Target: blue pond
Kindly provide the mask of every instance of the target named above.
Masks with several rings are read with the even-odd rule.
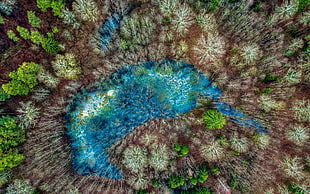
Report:
[[[68,107],[66,118],[67,133],[72,147],[72,160],[73,166],[77,173],[84,175],[90,175],[107,177],[117,179],[122,177],[121,173],[114,165],[110,163],[107,157],[107,149],[114,143],[122,138],[136,127],[150,120],[158,118],[176,118],[178,114],[187,112],[196,106],[196,98],[202,97],[214,100],[218,110],[236,122],[247,127],[255,127],[258,132],[264,132],[265,128],[256,121],[247,117],[239,111],[224,103],[219,102],[218,98],[221,94],[219,88],[213,86],[208,78],[204,76],[191,65],[184,62],[179,62],[171,60],[164,60],[159,62],[145,62],[138,65],[128,65],[124,66],[118,71],[112,74],[109,79],[95,84],[81,91],[74,99]]]
[[[101,176],[116,179],[122,178],[122,174],[117,167],[108,161],[107,150],[112,144],[121,139],[136,127],[150,120],[158,118],[176,118],[178,114],[187,112],[196,106],[196,98],[201,97],[211,99],[214,101],[218,110],[235,122],[247,127],[255,128],[258,133],[262,133],[266,132],[266,128],[260,125],[260,123],[246,116],[226,103],[217,100],[221,94],[219,88],[213,86],[209,79],[196,70],[193,66],[184,62],[179,62],[171,60],[165,60],[158,62],[147,61],[137,65],[128,65],[124,66],[104,81],[96,83],[84,89],[75,97],[67,108],[67,113],[65,117],[67,133],[72,149],[72,165],[76,172],[83,175]],[[116,30],[119,26],[123,17],[115,13],[105,20],[98,32],[100,40],[101,50],[105,50]]]

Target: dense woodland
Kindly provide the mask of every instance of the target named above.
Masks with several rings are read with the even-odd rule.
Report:
[[[224,194],[237,193],[272,194],[310,194],[310,0],[305,0],[34,0],[0,0],[0,193],[16,194],[29,193],[138,193]],[[70,110],[69,106],[82,89],[89,88],[94,83],[110,80],[125,65],[136,65],[146,61],[161,61],[166,59],[185,62],[192,65],[203,75],[211,80],[214,87],[218,87],[222,93],[219,100],[227,103],[267,128],[266,132],[261,132],[252,127],[244,126],[217,110],[217,102],[209,98],[197,97],[194,108],[173,118],[158,118],[149,120],[138,126],[105,150],[109,161],[121,171],[122,177],[117,179],[78,173],[72,166],[72,146],[65,123],[65,117]],[[143,110],[143,103],[136,105]],[[108,22],[118,27],[107,26]],[[171,73],[169,69],[162,74]]]

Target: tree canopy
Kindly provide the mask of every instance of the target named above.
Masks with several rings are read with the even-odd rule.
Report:
[[[7,168],[11,168],[16,166],[20,164],[20,163],[24,158],[24,156],[18,153],[18,149],[15,147],[17,146],[25,140],[24,132],[20,129],[16,123],[16,118],[11,116],[2,116],[0,119],[0,170],[3,170]]]
[[[13,79],[8,83],[2,85],[3,90],[8,94],[11,95],[27,95],[31,90],[33,88],[38,84],[36,76],[37,72],[40,70],[40,66],[37,64],[33,62],[25,62],[15,71],[10,72],[9,77]]]

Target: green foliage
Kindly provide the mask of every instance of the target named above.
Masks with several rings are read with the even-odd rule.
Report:
[[[48,8],[52,8],[52,10],[54,14],[54,16],[59,16],[60,18],[60,15],[61,9],[65,7],[65,3],[61,0],[36,0],[37,6],[39,8],[44,12],[46,12]]]
[[[31,31],[30,34],[30,39],[33,43],[37,44],[41,44],[42,41],[44,37],[39,33],[41,32],[35,31]]]
[[[212,11],[216,9],[220,4],[220,0],[195,0],[197,1],[192,1],[192,3],[191,3],[194,7],[195,9],[199,10],[203,9],[204,12],[205,10],[209,12],[210,11]]]
[[[217,8],[220,4],[220,0],[202,0],[209,3],[209,11],[212,11]]]
[[[176,151],[178,151],[178,157],[184,156],[184,155],[188,154],[189,150],[189,148],[185,145],[183,145],[176,143],[173,145],[173,149]]]
[[[119,47],[123,50],[128,50],[130,47],[131,43],[129,41],[122,39],[121,39],[119,43]]]
[[[259,0],[254,1],[254,4],[253,4],[251,9],[255,12],[258,12],[262,9],[263,5],[261,1]]]
[[[0,170],[3,170],[7,168],[12,168],[18,166],[22,161],[25,157],[23,155],[19,154],[17,149],[10,149],[4,153],[0,151]]]
[[[10,72],[9,77],[13,79],[8,83],[2,85],[3,90],[8,94],[13,95],[27,95],[37,84],[36,73],[40,70],[40,66],[38,64],[31,62],[24,62],[16,71]]]
[[[262,92],[262,93],[267,94],[273,91],[273,89],[269,88],[265,88]]]
[[[307,44],[306,45],[304,49],[303,50],[304,55],[309,59],[310,57],[310,34],[308,34],[305,38]]]
[[[230,152],[232,153],[231,154],[239,156],[240,154],[241,153],[234,150]]]
[[[12,39],[14,42],[18,41],[19,39],[16,35],[14,31],[12,30],[8,30],[7,32],[8,38]]]
[[[26,40],[29,39],[30,39],[30,35],[29,30],[20,26],[17,26],[16,30],[17,30],[22,38]]]
[[[216,137],[216,141],[217,141],[220,146],[221,144],[221,147],[226,148],[229,146],[229,142],[228,141],[225,137],[221,136],[217,136],[219,137]]]
[[[235,189],[237,185],[236,176],[234,173],[232,173],[229,181],[228,184],[230,188]]]
[[[56,16],[60,17],[61,15],[60,16],[61,12],[61,9],[65,7],[65,2],[64,4],[62,0],[55,0],[57,1],[52,1],[51,5],[52,11],[53,9],[54,16]]]
[[[5,169],[8,168],[12,168],[20,164],[21,162],[24,158],[24,156],[20,154],[18,154],[18,150],[14,147],[25,141],[24,132],[17,126],[15,117],[7,116],[2,116],[0,119],[0,171]]]
[[[43,38],[41,44],[42,42],[42,47],[46,52],[51,53],[56,53],[60,51],[60,49],[58,41],[54,40],[54,39],[50,37],[48,38]]]
[[[287,191],[293,194],[304,194],[304,193],[296,184],[292,183],[292,184],[287,185]]]
[[[41,21],[40,18],[39,18],[36,16],[34,11],[27,11],[27,15],[29,24],[33,27],[41,28],[39,27],[41,27],[40,24]]]
[[[294,55],[295,53],[295,51],[293,50],[285,49],[285,51],[283,55],[286,57],[290,57]]]
[[[5,92],[4,91],[1,86],[0,89],[0,101],[4,101],[10,98],[11,96]]]
[[[152,180],[152,186],[155,187],[160,187],[160,181],[158,180]]]
[[[213,193],[208,189],[210,188],[204,187],[194,187],[196,188],[192,188],[185,191],[181,191],[181,194],[209,194]]]
[[[147,190],[140,190],[136,191],[136,194],[147,194],[148,193]]]
[[[301,11],[305,8],[310,4],[310,0],[299,0],[298,12],[299,11]]]
[[[160,22],[160,24],[165,25],[169,24],[170,22],[171,24],[171,16],[165,16],[164,19],[163,18]]]
[[[53,33],[48,32],[46,33],[48,38],[53,38]]]
[[[199,182],[202,183],[206,181],[208,177],[208,173],[207,168],[205,164],[202,164],[199,168],[198,173],[196,175],[189,177],[191,184],[195,185]]]
[[[53,27],[52,30],[53,34],[54,33],[60,32],[59,31],[57,27]]]
[[[168,186],[173,189],[183,185],[185,183],[184,178],[180,176],[173,175],[171,176],[170,177],[168,181]]]
[[[226,119],[225,118],[221,113],[216,110],[208,110],[203,113],[203,118],[205,125],[207,129],[219,129],[223,127],[226,123]]]
[[[46,12],[49,7],[50,9],[51,4],[51,0],[36,0],[37,6],[39,8],[44,12]]]
[[[4,20],[2,16],[0,14],[0,24],[4,24]]]
[[[16,118],[11,116],[2,116],[0,119],[0,139],[1,143],[0,146],[0,150],[2,150],[2,152],[6,150],[9,150],[11,146],[16,146],[25,140],[23,131],[17,126],[16,122]]]
[[[1,187],[9,182],[12,176],[12,175],[11,171],[7,169],[8,170],[1,170],[0,173],[0,187]]]
[[[277,77],[273,74],[271,73],[267,73],[269,74],[266,74],[264,79],[263,82],[266,83],[279,83],[283,80],[282,79],[281,77]]]
[[[220,173],[220,171],[218,167],[216,166],[214,166],[210,168],[211,172],[212,172],[216,175],[219,175]]]

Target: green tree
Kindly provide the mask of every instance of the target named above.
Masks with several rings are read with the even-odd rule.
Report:
[[[65,3],[61,0],[36,0],[37,6],[39,8],[44,12],[46,12],[48,8],[52,8],[52,10],[54,14],[54,16],[56,16],[60,17],[61,9],[65,7]]]
[[[41,28],[39,27],[41,27],[40,24],[41,21],[39,17],[36,16],[34,11],[27,11],[27,15],[29,24],[33,27]]]
[[[178,157],[184,156],[184,155],[188,154],[189,150],[189,148],[185,145],[183,145],[176,143],[173,145],[173,149],[176,151],[178,151]]]
[[[13,79],[8,83],[2,85],[3,90],[8,94],[11,95],[27,95],[37,84],[37,80],[36,75],[39,70],[40,70],[40,66],[38,64],[31,62],[24,62],[16,71],[10,72],[9,77]]]
[[[16,123],[16,118],[11,116],[2,116],[0,119],[0,142],[1,142],[0,146],[0,150],[9,150],[12,146],[16,146],[25,140],[23,131],[20,129]]]
[[[42,42],[42,47],[46,52],[51,53],[56,53],[60,51],[60,49],[58,41],[55,40],[51,37],[47,38],[43,38],[41,44]]]
[[[41,32],[35,31],[31,31],[30,34],[30,39],[33,43],[37,44],[41,44],[42,41],[44,37],[39,33]]]
[[[11,180],[12,176],[12,174],[10,170],[8,169],[4,170],[1,170],[0,173],[0,187],[1,187],[6,184]]]
[[[4,153],[0,150],[0,170],[3,170],[7,168],[12,168],[17,166],[21,163],[24,158],[25,157],[21,154],[19,154],[17,149],[11,149]]]
[[[44,12],[46,12],[48,8],[52,7],[51,6],[51,2],[53,1],[49,0],[36,0],[37,6],[39,8]]]
[[[0,24],[4,24],[4,20],[2,16],[0,14]]]
[[[7,32],[8,38],[12,39],[14,42],[18,41],[19,39],[16,35],[14,31],[12,30],[8,30]]]
[[[24,158],[24,156],[18,153],[18,149],[14,147],[25,141],[25,139],[24,132],[17,126],[15,117],[7,116],[2,116],[0,119],[0,171],[5,169],[8,168],[12,168],[20,164],[20,163]]]
[[[51,5],[52,11],[53,9],[54,16],[62,17],[61,16],[61,9],[65,7],[65,2],[64,4],[62,0],[58,0],[56,1],[52,1]]]
[[[0,89],[0,101],[4,101],[10,98],[10,95],[5,92],[4,91],[1,86]]]
[[[310,0],[299,0],[298,12],[299,11],[301,11],[305,8],[310,4]]]
[[[168,186],[173,189],[183,185],[185,183],[184,178],[180,176],[173,175],[171,176],[170,177],[168,181]]]
[[[194,174],[196,175],[192,176],[189,177],[191,184],[195,185],[199,182],[201,183],[205,182],[208,178],[208,172],[206,164],[202,164],[199,168],[198,173],[196,173]]]
[[[29,30],[20,26],[17,26],[16,30],[17,30],[22,38],[26,40],[29,39],[30,39],[30,35]]]
[[[226,123],[226,119],[225,118],[221,113],[216,110],[208,110],[203,113],[203,120],[207,129],[219,129],[223,127]]]

